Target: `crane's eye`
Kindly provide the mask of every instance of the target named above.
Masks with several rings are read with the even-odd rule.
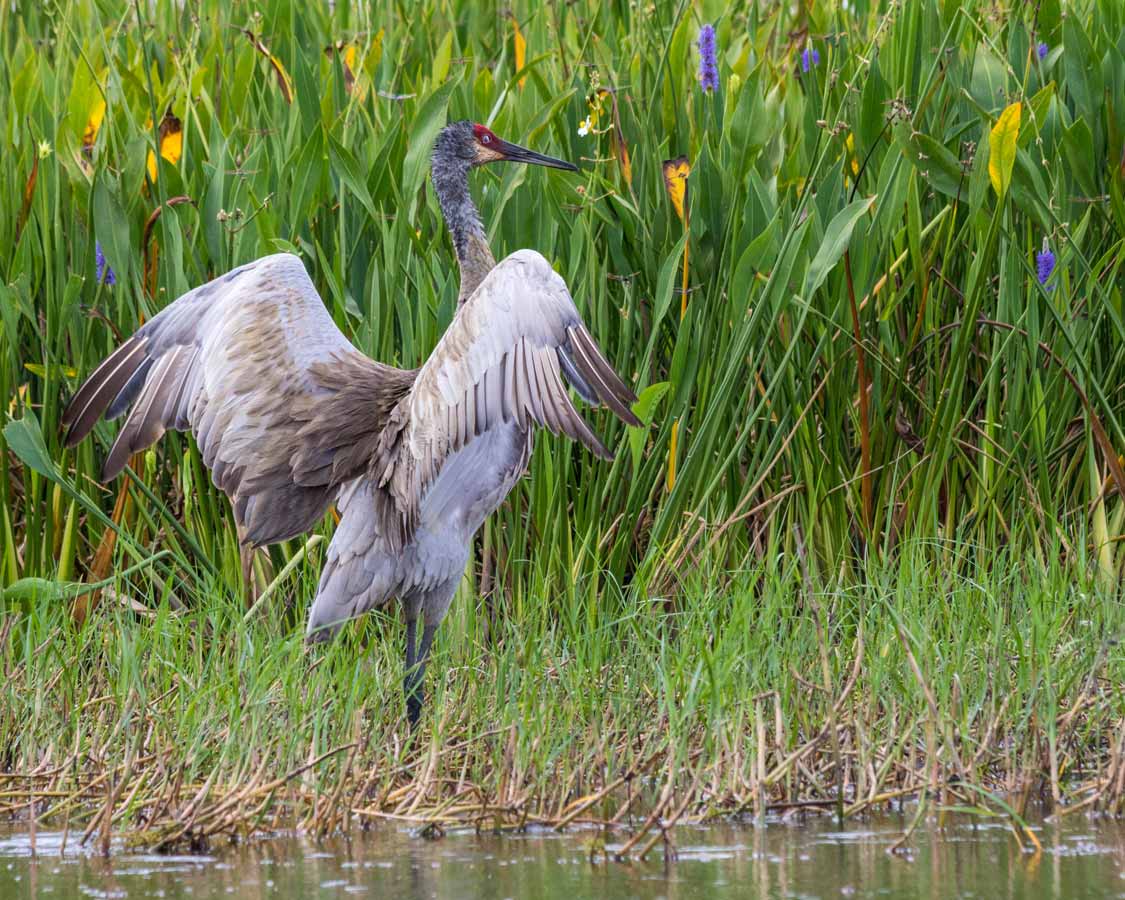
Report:
[[[481,139],[482,143],[488,145],[491,141],[491,136],[487,133],[483,135],[482,134]]]

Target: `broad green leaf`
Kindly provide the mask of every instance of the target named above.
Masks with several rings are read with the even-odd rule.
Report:
[[[345,183],[349,189],[359,200],[367,213],[373,219],[378,218],[378,213],[368,190],[362,169],[354,155],[329,134],[328,136],[330,153],[333,169]]]
[[[433,84],[442,84],[448,74],[452,58],[453,32],[449,31],[442,40],[435,54],[431,74],[431,80]]]
[[[1037,92],[1029,101],[1029,123],[1032,127],[1022,128],[1019,138],[1018,143],[1021,148],[1026,148],[1036,134],[1042,132],[1050,105],[1056,89],[1055,81],[1051,81]]]
[[[11,421],[3,428],[3,436],[9,447],[21,462],[39,474],[54,480],[58,478],[57,470],[46,446],[38,420],[33,412],[28,411],[21,419]]]
[[[55,601],[66,599],[72,599],[85,592],[89,592],[92,588],[88,585],[67,581],[55,581],[37,577],[25,577],[14,582],[0,593],[5,601],[24,600]]]
[[[808,270],[804,295],[809,298],[821,285],[847,249],[855,226],[863,215],[870,209],[876,198],[873,196],[854,200],[834,216],[826,229],[824,238],[812,261]]]
[[[127,283],[129,278],[131,257],[128,220],[117,193],[116,183],[110,183],[107,171],[98,172],[93,192],[94,231],[109,265],[113,270],[119,283]]]
[[[1012,171],[1014,166],[1021,118],[1022,104],[1017,101],[1006,108],[1000,115],[989,136],[989,175],[993,188],[1001,198],[1005,195],[1011,182]]]
[[[1075,117],[1082,116],[1091,121],[1100,114],[1100,109],[1103,102],[1103,82],[1100,63],[1101,55],[1096,51],[1089,35],[1083,26],[1081,15],[1071,14],[1066,17],[1063,25],[1064,61],[1065,77],[1064,86],[1075,107]]]
[[[663,319],[667,312],[672,299],[680,266],[683,260],[684,244],[689,236],[685,233],[679,240],[672,251],[665,259],[659,272],[655,297],[653,321],[653,332],[655,337],[656,327]]]
[[[450,95],[459,82],[459,78],[454,77],[442,85],[425,100],[417,115],[410,135],[409,144],[403,164],[403,195],[412,211],[414,196],[424,181],[434,142],[440,129],[444,127]]]
[[[54,601],[66,599],[71,600],[83,594],[90,593],[113,583],[147,567],[171,554],[170,550],[164,550],[150,556],[131,566],[103,580],[94,582],[75,582],[63,579],[54,580],[37,577],[25,577],[14,582],[0,593],[0,598],[7,600],[41,600]]]
[[[670,382],[664,381],[651,384],[639,393],[638,400],[633,406],[633,410],[645,427],[629,428],[628,433],[631,455],[634,471],[639,468],[645,444],[648,437],[649,427],[653,420],[656,406],[667,393],[670,388]]]
[[[928,135],[919,132],[914,134],[908,126],[904,125],[896,130],[896,139],[910,162],[933,188],[948,196],[956,198],[964,193],[965,176],[959,160],[947,147]]]
[[[1080,115],[1071,126],[1062,132],[1062,148],[1068,164],[1071,177],[1076,180],[1082,191],[1088,196],[1097,194],[1096,177],[1094,166],[1095,156],[1093,135],[1087,121]]]

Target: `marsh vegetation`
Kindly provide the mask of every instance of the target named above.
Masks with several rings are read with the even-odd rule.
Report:
[[[1122,264],[1125,204],[1125,9],[1113,3],[911,3],[498,5],[461,3],[312,8],[281,0],[188,7],[108,1],[0,6],[3,167],[0,179],[0,393],[6,418],[0,453],[0,813],[108,842],[113,834],[164,847],[290,824],[321,832],[381,819],[429,826],[628,825],[626,856],[653,852],[669,824],[811,805],[854,815],[904,797],[999,815],[1025,843],[1028,806],[1118,812],[1125,796],[1121,582],[1125,517]],[[230,511],[188,437],[170,433],[110,485],[97,480],[113,424],[73,451],[62,448],[59,411],[80,380],[120,339],[188,288],[261,254],[299,253],[335,321],[367,355],[409,368],[424,360],[453,315],[459,278],[426,176],[431,144],[446,118],[475,118],[509,139],[581,164],[580,176],[508,167],[475,186],[495,256],[532,246],[555,264],[612,364],[639,392],[640,429],[595,416],[617,460],[605,463],[564,440],[539,440],[527,476],[483,530],[436,651],[445,672],[421,732],[409,736],[402,710],[400,633],[387,616],[365,617],[322,653],[306,653],[301,627],[333,520],[254,559],[259,602],[248,609]],[[699,30],[714,22],[715,71],[699,72]]]

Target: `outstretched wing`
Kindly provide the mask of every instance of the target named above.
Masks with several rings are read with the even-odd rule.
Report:
[[[272,543],[304,532],[321,517],[341,483],[365,470],[389,411],[409,389],[415,374],[376,363],[355,349],[333,322],[298,257],[280,253],[249,263],[185,294],[145,324],[94,371],[76,393],[62,416],[68,447],[84,438],[102,415],[111,420],[133,407],[105,462],[102,476],[106,481],[118,475],[132,454],[151,445],[168,429],[192,431],[215,484],[229,496],[244,539],[256,545]]]
[[[613,458],[609,450],[574,408],[561,376],[591,405],[605,404],[620,418],[632,426],[641,424],[630,408],[637,398],[615,373],[588,332],[564,282],[539,253],[522,249],[496,265],[464,305],[419,373],[411,391],[396,405],[372,463],[374,478],[393,504],[399,541],[404,541],[416,525],[420,500],[448,457],[497,423],[514,421],[525,428],[535,424],[580,441],[602,458]]]

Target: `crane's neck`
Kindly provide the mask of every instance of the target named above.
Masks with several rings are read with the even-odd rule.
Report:
[[[468,183],[469,165],[459,158],[445,158],[441,155],[435,155],[432,173],[433,184],[446,224],[450,231],[460,270],[459,306],[464,303],[495,265],[495,260],[490,250],[479,212],[472,199]]]

